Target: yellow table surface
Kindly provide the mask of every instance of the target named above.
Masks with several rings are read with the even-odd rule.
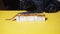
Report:
[[[10,18],[11,18],[18,13],[22,11],[0,11],[0,34],[60,34],[60,12],[54,13],[47,13],[45,14],[48,19],[46,22],[35,22],[37,21],[31,22],[18,22],[10,20],[8,21],[9,20],[4,20]],[[22,12],[24,12],[23,10]]]

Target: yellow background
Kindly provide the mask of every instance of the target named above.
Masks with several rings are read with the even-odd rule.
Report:
[[[10,20],[8,21],[9,20],[4,20],[10,18],[11,18],[18,13],[22,11],[0,11],[0,34],[60,34],[60,12],[54,13],[47,13],[45,14],[48,19],[46,22],[18,22]]]

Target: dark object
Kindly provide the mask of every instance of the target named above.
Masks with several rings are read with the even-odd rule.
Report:
[[[5,7],[6,7],[10,10],[30,10],[35,9],[35,7],[34,3],[30,0],[20,0],[22,1],[18,0],[3,0]]]
[[[58,12],[60,9],[60,2],[56,0],[3,0],[3,1],[5,5],[5,8],[6,6],[8,10],[27,10],[28,12],[35,13],[40,13],[44,12],[51,13]]]
[[[45,12],[50,13],[54,13],[59,11],[60,9],[60,2],[56,0],[52,0],[49,5],[45,8]]]

